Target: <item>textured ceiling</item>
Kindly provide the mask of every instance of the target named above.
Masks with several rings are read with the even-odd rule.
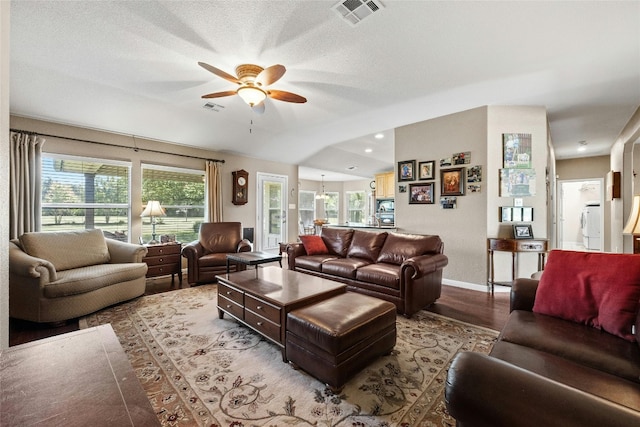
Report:
[[[13,114],[306,166],[300,178],[317,178],[318,171],[369,177],[375,172],[393,168],[393,131],[395,127],[485,105],[546,105],[557,158],[575,157],[579,140],[588,142],[586,155],[608,154],[611,144],[640,102],[640,2],[493,2],[379,1],[384,7],[353,27],[332,11],[333,1],[232,1],[11,1],[11,113]],[[240,63],[254,63],[265,67],[279,63],[288,67],[285,76],[271,87],[306,96],[307,104],[293,104],[267,99],[265,114],[257,115],[236,96],[214,99],[218,111],[203,108],[202,94],[233,89],[233,85],[196,65],[200,60],[232,74]],[[376,141],[371,135],[384,130],[388,137]]]

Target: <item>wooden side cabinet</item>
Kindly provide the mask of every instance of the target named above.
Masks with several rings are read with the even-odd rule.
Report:
[[[544,268],[546,254],[548,250],[548,240],[544,239],[522,239],[500,238],[487,238],[487,245],[488,254],[487,263],[488,279],[487,283],[492,293],[494,292],[494,286],[496,283],[494,279],[494,251],[511,252],[512,256],[511,273],[511,282],[507,283],[500,283],[503,285],[511,286],[516,277],[516,255],[519,253],[538,253],[538,271],[542,271]]]
[[[182,270],[181,251],[182,247],[181,243],[156,244],[146,245],[148,252],[146,256],[142,259],[148,266],[146,277],[154,277],[167,275],[171,274],[173,283],[176,274],[178,275],[179,283],[182,284]]]

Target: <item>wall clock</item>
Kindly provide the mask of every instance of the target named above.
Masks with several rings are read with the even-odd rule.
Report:
[[[247,203],[248,199],[248,172],[244,170],[232,171],[233,180],[232,199],[232,203],[236,205],[243,205]]]

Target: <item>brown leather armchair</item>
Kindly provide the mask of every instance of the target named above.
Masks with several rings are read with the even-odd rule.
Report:
[[[226,273],[226,254],[231,253],[246,252],[251,251],[251,243],[247,240],[242,238],[242,227],[240,222],[217,222],[213,223],[202,223],[199,232],[199,239],[184,246],[182,250],[182,256],[187,258],[188,284],[199,284],[215,282],[215,275]],[[247,266],[231,264],[230,271],[243,270]]]

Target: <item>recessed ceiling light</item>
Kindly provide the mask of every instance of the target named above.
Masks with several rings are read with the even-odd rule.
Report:
[[[381,139],[384,138],[384,134],[382,133],[378,133],[373,136],[377,139]]]
[[[371,148],[366,148],[365,151],[366,153],[370,153],[374,150]]]

